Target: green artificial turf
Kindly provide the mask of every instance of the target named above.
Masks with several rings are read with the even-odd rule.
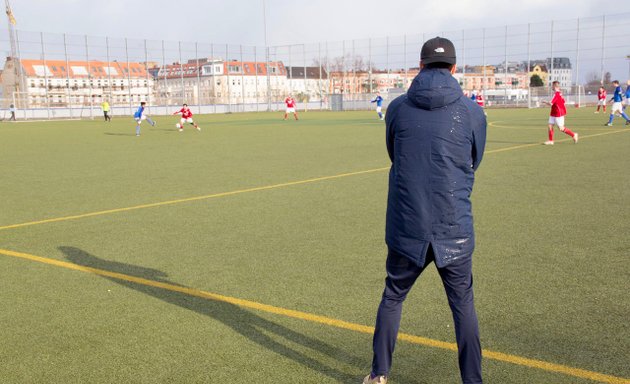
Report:
[[[281,121],[282,114],[262,113],[197,116],[203,131],[175,129],[176,118],[157,117],[157,127],[142,126],[142,135],[136,138],[133,119],[116,118],[110,123],[99,121],[67,121],[0,124],[0,248],[192,288],[365,325],[373,325],[383,285],[386,248],[383,240],[387,187],[387,159],[384,126],[374,112],[301,112],[301,121]],[[584,109],[571,109],[565,123],[582,136],[577,146],[558,131],[554,147],[540,145],[546,138],[547,110],[489,110],[487,153],[478,172],[473,197],[477,242],[474,264],[477,309],[484,349],[630,379],[630,257],[630,126],[603,127],[605,117]],[[0,383],[360,383],[371,364],[371,335],[32,261],[0,255]],[[452,318],[436,270],[430,267],[417,283],[405,304],[401,332],[453,343]],[[458,383],[459,377],[455,352],[400,341],[395,352],[391,383]],[[485,358],[484,372],[487,383],[590,383],[595,381]],[[12,228],[6,226],[101,211],[98,215]],[[108,213],[102,211],[197,197],[208,198]],[[319,180],[314,179],[367,170],[377,171]],[[241,193],[210,197],[235,190]]]

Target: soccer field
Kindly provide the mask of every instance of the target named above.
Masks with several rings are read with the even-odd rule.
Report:
[[[114,117],[114,121],[67,121],[0,124],[0,267],[2,271],[0,290],[0,383],[360,383],[371,364],[371,331],[383,287],[385,255],[384,229],[389,161],[384,144],[384,125],[373,112],[302,112],[299,121],[281,121],[282,114],[262,113],[196,116],[203,131],[175,129],[177,118],[157,117],[157,127],[142,126],[142,137],[135,137],[133,118]],[[607,115],[594,115],[591,108],[570,109],[566,125],[581,135],[579,144],[557,131],[555,146],[544,146],[548,110],[488,110],[488,142],[473,192],[477,245],[474,258],[475,290],[487,383],[630,383],[630,130],[618,117],[613,127],[604,127]],[[419,280],[406,301],[390,383],[459,383],[451,315],[437,271],[432,266]]]

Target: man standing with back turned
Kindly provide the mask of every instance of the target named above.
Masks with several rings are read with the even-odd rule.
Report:
[[[446,292],[454,321],[461,377],[464,384],[482,383],[479,331],[473,296],[472,255],[475,242],[470,198],[474,180],[474,174],[481,161],[485,146],[486,122],[483,110],[471,99],[464,97],[458,82],[452,75],[455,71],[456,55],[452,42],[444,38],[437,37],[426,41],[421,50],[420,72],[415,78],[407,93],[395,99],[390,105],[386,116],[387,148],[392,164],[390,171],[386,227],[386,242],[388,246],[385,287],[377,315],[373,344],[372,372],[364,379],[363,384],[385,384],[389,375],[402,312],[402,304],[414,283],[428,265],[434,261]]]

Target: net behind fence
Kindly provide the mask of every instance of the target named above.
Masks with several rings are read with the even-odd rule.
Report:
[[[17,119],[92,118],[102,115],[101,104],[106,101],[111,105],[113,115],[130,116],[141,101],[146,101],[152,114],[170,114],[181,104],[188,103],[195,113],[218,113],[284,110],[284,100],[290,93],[297,100],[299,110],[357,110],[373,108],[370,102],[378,90],[385,99],[384,106],[395,97],[405,92],[419,71],[419,55],[423,41],[437,35],[452,39],[458,53],[458,69],[455,75],[466,94],[482,94],[488,107],[537,107],[544,98],[550,98],[550,82],[558,80],[569,103],[579,106],[596,103],[596,91],[602,84],[609,88],[611,80],[617,78],[624,83],[630,76],[630,50],[626,32],[630,26],[630,13],[615,15],[455,31],[265,47],[260,46],[85,36],[23,31],[15,31],[12,39],[4,35],[3,40],[14,45],[15,54],[6,59],[2,76],[1,114],[10,114],[12,104]]]

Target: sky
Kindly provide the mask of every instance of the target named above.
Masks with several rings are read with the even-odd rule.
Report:
[[[430,36],[444,32],[488,28],[546,22],[552,20],[573,20],[577,18],[600,17],[615,10],[602,6],[601,0],[536,0],[518,1],[496,0],[388,0],[308,0],[240,0],[236,1],[216,0],[148,0],[12,0],[12,6],[18,30],[118,38],[123,37],[172,41],[196,41],[200,43],[222,43],[264,46],[265,38],[263,11],[266,7],[267,42],[270,46],[385,37],[407,35],[420,36],[424,33]],[[625,77],[628,73],[628,64],[625,56],[630,53],[630,43],[624,53],[614,50],[615,59],[610,65],[614,74]],[[594,46],[590,52],[592,59],[586,58],[581,78],[588,72],[599,71],[597,60],[597,41],[591,41]],[[2,50],[8,53],[6,18],[2,18],[0,29],[0,41],[5,46]],[[622,32],[627,42],[627,29]],[[561,54],[561,47],[554,47]]]
[[[266,0],[267,34],[269,45],[276,45],[387,36],[472,28],[490,27],[557,19],[570,19],[580,17],[601,15],[611,8],[601,6],[601,0],[539,0],[517,1],[495,0],[388,0],[356,0],[352,1],[336,0]],[[215,0],[181,1],[163,0],[106,0],[102,1],[84,0],[12,0],[12,8],[20,30],[92,35],[99,36],[153,38],[157,39],[257,45],[264,45],[263,0],[241,0],[237,1]]]

